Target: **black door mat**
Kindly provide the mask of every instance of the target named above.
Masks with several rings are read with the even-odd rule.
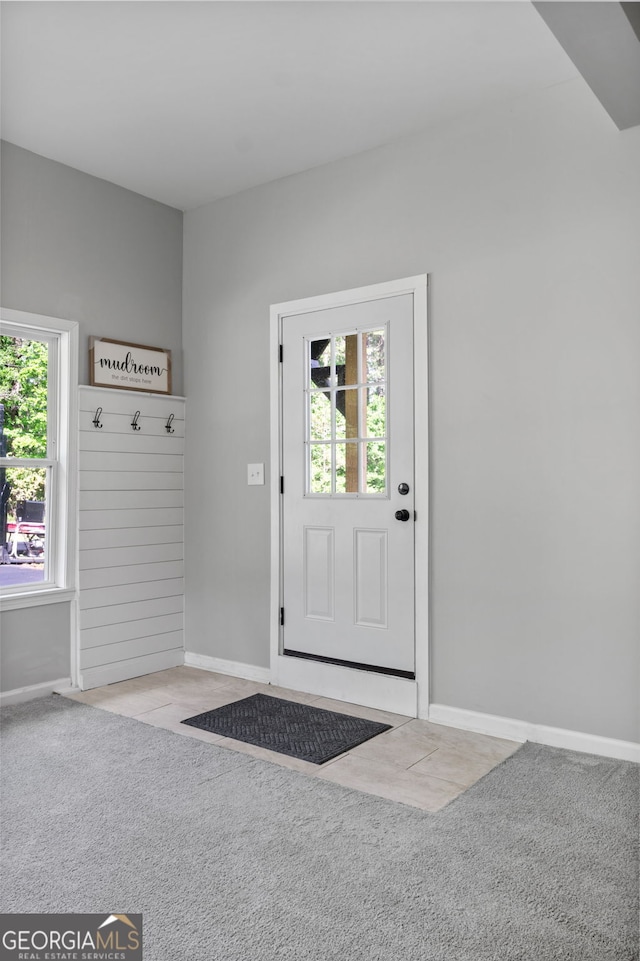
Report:
[[[316,764],[322,764],[379,734],[390,729],[390,725],[261,694],[257,694],[184,720],[182,723]]]

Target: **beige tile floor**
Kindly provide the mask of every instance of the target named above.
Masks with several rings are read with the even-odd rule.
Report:
[[[467,732],[421,720],[189,667],[177,667],[168,670],[72,695],[72,699],[224,748],[248,754],[311,776],[333,781],[348,787],[432,812],[438,811],[520,747],[517,742]],[[259,692],[387,723],[391,729],[322,765],[313,764],[181,724],[185,718]]]

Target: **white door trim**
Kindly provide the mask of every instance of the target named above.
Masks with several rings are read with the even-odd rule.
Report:
[[[271,544],[270,663],[272,683],[313,692],[314,678],[322,678],[322,692],[341,700],[348,700],[419,717],[427,717],[429,708],[429,503],[428,387],[427,274],[273,305],[270,309],[270,432]],[[417,520],[415,526],[416,637],[416,682],[281,655],[280,609],[282,605],[282,522],[280,484],[282,468],[281,397],[281,365],[279,359],[283,319],[288,316],[396,296],[410,292],[414,299],[414,375],[415,507]]]

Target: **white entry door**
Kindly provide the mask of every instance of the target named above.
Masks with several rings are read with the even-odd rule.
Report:
[[[414,488],[413,294],[406,294],[282,317],[283,607],[283,653],[411,678],[415,676]]]

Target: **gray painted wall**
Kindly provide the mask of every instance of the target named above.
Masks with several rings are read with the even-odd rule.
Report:
[[[263,666],[269,659],[269,489],[246,486],[246,463],[269,461],[269,304],[427,272],[431,275],[432,699],[438,703],[616,738],[638,740],[640,524],[640,446],[636,440],[640,392],[640,128],[619,133],[583,82],[576,80],[451,126],[228,198],[185,215],[184,346],[190,404],[187,446],[187,651]]]
[[[1,616],[2,641],[0,645],[0,677],[2,682],[1,691],[7,691],[68,677],[70,672],[70,654],[71,644],[68,603],[59,603],[23,610],[4,611]]]
[[[88,383],[88,335],[107,336],[172,349],[174,394],[183,393],[181,326],[182,268],[182,212],[4,142],[1,159],[2,231],[2,306],[80,322],[80,383]],[[7,690],[56,679],[69,675],[70,615],[68,603],[1,614],[3,662],[0,689]],[[49,622],[51,631],[42,629]]]
[[[182,212],[3,141],[2,146],[2,306],[80,322],[80,360],[79,383],[88,384],[88,335],[108,336],[172,350],[173,394],[183,394],[181,326],[182,268]]]

